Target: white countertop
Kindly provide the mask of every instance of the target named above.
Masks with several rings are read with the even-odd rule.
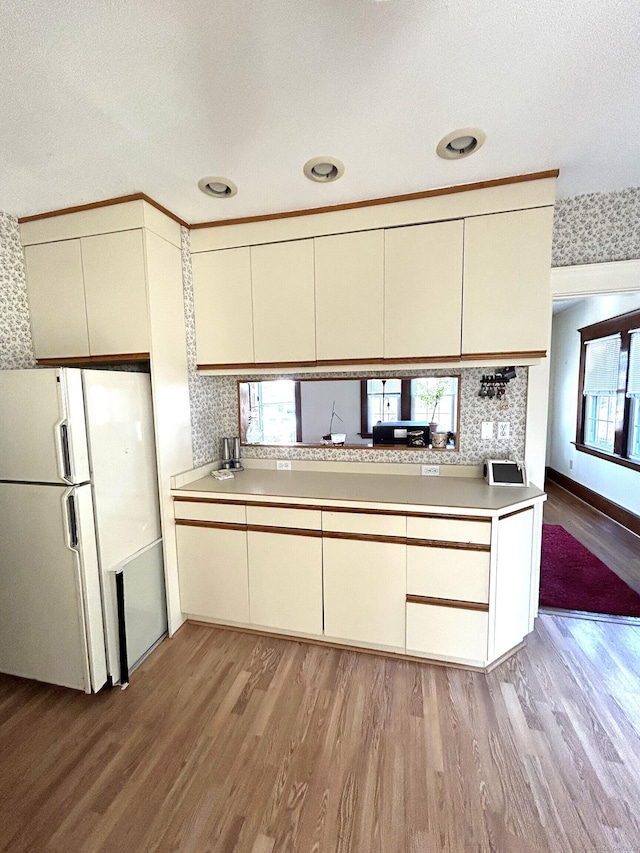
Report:
[[[175,496],[245,501],[292,502],[313,505],[373,505],[408,509],[412,507],[423,510],[466,509],[477,515],[497,514],[546,499],[546,494],[535,486],[523,487],[488,486],[484,479],[464,477],[435,477],[302,471],[280,471],[261,469],[249,469],[236,473],[233,480],[217,480],[209,475],[191,482],[171,492]]]

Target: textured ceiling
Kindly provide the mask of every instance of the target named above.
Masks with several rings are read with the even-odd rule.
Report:
[[[634,0],[229,0],[4,0],[0,5],[0,208],[18,216],[143,191],[189,222],[194,222],[334,204],[559,167],[560,196],[640,185],[640,2]],[[488,136],[483,149],[460,161],[443,161],[434,154],[437,142],[445,133],[463,126],[480,126]],[[329,154],[342,159],[347,170],[338,182],[322,185],[308,181],[301,170],[308,157]],[[225,175],[239,186],[237,197],[211,200],[196,188],[203,175]]]

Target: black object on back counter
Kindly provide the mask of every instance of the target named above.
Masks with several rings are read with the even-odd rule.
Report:
[[[430,430],[427,424],[416,421],[379,422],[372,427],[373,445],[399,445],[419,447],[428,447],[430,438]]]

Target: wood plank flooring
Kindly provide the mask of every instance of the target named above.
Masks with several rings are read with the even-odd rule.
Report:
[[[171,640],[165,640],[135,674],[127,691],[109,690],[92,697],[7,676],[0,676],[0,850],[4,853],[352,853],[597,853],[640,850],[640,627],[543,615],[524,649],[487,675],[188,624]]]
[[[545,488],[548,498],[544,505],[543,515],[545,523],[561,525],[601,560],[639,594],[640,592],[640,538],[636,535],[567,491],[552,481],[546,481]]]

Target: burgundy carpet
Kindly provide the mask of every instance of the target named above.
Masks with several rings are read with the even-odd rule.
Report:
[[[561,526],[543,524],[540,601],[540,606],[623,616],[640,616],[640,596],[623,581],[600,560]]]

